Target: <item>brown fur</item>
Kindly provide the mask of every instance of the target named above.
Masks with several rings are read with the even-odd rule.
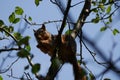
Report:
[[[61,38],[61,45],[58,56],[59,58],[60,59],[64,62],[62,63],[68,62],[72,64],[73,66],[74,73],[75,77],[75,80],[86,80],[84,79],[83,78],[82,73],[82,69],[78,63],[77,64],[76,53],[76,44],[74,39],[69,35],[62,35]],[[57,40],[55,39],[57,39],[57,35],[53,35],[53,36],[46,30],[45,25],[42,25],[42,27],[36,31],[35,32],[34,34],[38,43],[37,47],[43,52],[46,54],[46,53],[52,57],[54,53],[54,51],[56,47],[57,43],[56,45]]]

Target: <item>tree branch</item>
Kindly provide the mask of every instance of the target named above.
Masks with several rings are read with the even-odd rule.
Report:
[[[80,14],[76,24],[71,34],[72,37],[75,38],[76,38],[77,34],[79,33],[83,26],[86,19],[89,15],[91,6],[91,0],[85,0],[85,3],[83,8]]]
[[[10,66],[6,69],[2,71],[0,69],[0,74],[7,72],[9,69],[10,71],[10,68],[20,59],[18,58],[13,62],[12,62]]]
[[[71,1],[73,0],[68,0],[67,6],[65,12],[64,13],[64,17],[62,22],[61,27],[58,33],[57,39],[57,43],[56,47],[54,51],[54,54],[51,61],[51,65],[48,72],[46,77],[45,80],[54,80],[54,79],[61,67],[60,66],[61,63],[55,63],[54,60],[56,61],[56,54],[58,53],[59,55],[59,49],[61,45],[61,35],[64,29],[68,15],[68,13],[70,9]],[[58,66],[54,66],[54,65],[58,64]],[[58,58],[57,60],[60,62]]]
[[[4,48],[6,49],[0,49],[0,53],[3,52],[8,51],[19,50],[21,49],[19,48],[12,48],[8,49]]]
[[[3,28],[0,27],[0,30],[4,31],[6,33],[11,37],[12,37],[15,42],[18,43],[17,39],[11,34]]]
[[[28,62],[32,68],[34,65],[32,61],[31,62],[31,57],[29,56],[25,57],[27,58]],[[38,73],[35,73],[35,77],[39,80],[40,76],[39,77]]]

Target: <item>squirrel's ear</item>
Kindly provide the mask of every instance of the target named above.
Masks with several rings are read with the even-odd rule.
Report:
[[[43,23],[41,28],[45,30],[46,30],[46,28],[44,24]]]

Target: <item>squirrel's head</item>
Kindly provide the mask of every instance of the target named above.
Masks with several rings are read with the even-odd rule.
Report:
[[[37,40],[45,40],[49,38],[50,34],[46,29],[45,25],[43,23],[42,27],[37,30],[33,30],[34,32],[34,34]]]
[[[46,31],[46,28],[44,24],[42,24],[42,27],[37,30],[34,30],[33,28],[34,33],[37,33],[38,31],[43,32],[41,31]]]

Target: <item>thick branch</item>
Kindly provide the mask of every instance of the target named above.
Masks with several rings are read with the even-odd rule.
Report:
[[[91,0],[85,0],[85,3],[83,8],[80,14],[76,24],[74,28],[72,33],[71,34],[72,37],[75,38],[76,38],[77,34],[79,33],[83,26],[86,19],[89,15],[91,6]]]
[[[69,10],[70,10],[71,0],[69,0],[67,5],[66,12],[65,10],[63,21],[58,35],[61,35],[66,23],[67,18]]]
[[[61,45],[61,35],[64,29],[68,15],[69,9],[70,11],[71,1],[73,0],[68,0],[67,6],[65,12],[64,11],[64,16],[61,27],[58,33],[57,42],[56,48],[54,52],[54,54],[52,58],[52,61],[50,62],[52,62],[46,77],[45,80],[54,80],[54,79],[58,72],[60,68],[60,64],[59,62],[58,64],[59,66],[53,66],[55,65],[54,60],[56,60],[56,53],[59,53],[59,49]],[[59,60],[58,59],[58,61],[59,61]]]

